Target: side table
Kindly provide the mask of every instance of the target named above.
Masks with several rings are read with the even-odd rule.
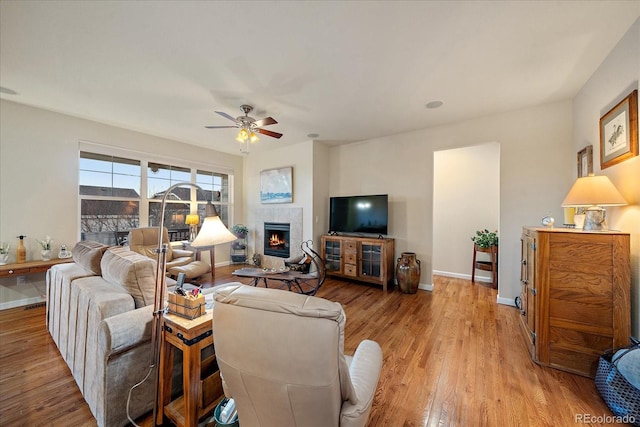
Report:
[[[15,263],[0,265],[0,277],[11,276],[13,275],[18,276],[42,272],[46,272],[51,266],[62,263],[74,262],[72,258],[67,258],[61,259],[57,258],[53,258],[47,261],[38,260],[36,261],[29,261],[21,263]]]
[[[215,279],[215,246],[194,247],[190,245],[190,242],[186,241],[182,241],[182,248],[186,250],[194,251],[196,255],[196,260],[201,260],[201,251],[210,251],[210,256],[211,274],[212,280]]]
[[[168,313],[164,314],[162,320],[162,344],[160,358],[159,373],[158,406],[156,424],[162,425],[166,415],[177,427],[194,427],[198,425],[199,418],[212,411],[223,396],[220,374],[215,359],[215,353],[202,357],[203,351],[213,345],[212,324],[212,309],[205,314],[192,320]],[[183,354],[183,395],[172,401],[171,396],[174,353],[176,348],[181,350]]]

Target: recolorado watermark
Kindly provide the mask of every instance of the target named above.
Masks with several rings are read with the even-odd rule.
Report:
[[[582,414],[575,414],[575,422],[585,424],[613,424],[617,423],[622,424],[634,424],[636,420],[635,416],[631,415],[620,416],[610,415],[604,415]]]

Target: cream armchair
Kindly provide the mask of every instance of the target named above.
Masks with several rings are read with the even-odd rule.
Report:
[[[378,343],[368,340],[361,341],[353,357],[343,355],[345,315],[340,304],[320,298],[274,289],[239,285],[223,287],[216,293],[213,314],[213,330],[216,355],[227,397],[234,397],[241,427],[328,427],[337,426],[345,427],[366,426],[382,366],[382,353]]]
[[[162,242],[168,244],[167,257],[167,273],[173,277],[177,277],[178,273],[184,273],[186,278],[190,280],[201,276],[211,271],[210,267],[207,263],[200,261],[196,261],[192,251],[172,248],[169,244],[168,230],[164,227]],[[128,239],[130,249],[143,255],[156,259],[158,255],[154,252],[158,245],[158,227],[148,227],[144,228],[130,229]]]

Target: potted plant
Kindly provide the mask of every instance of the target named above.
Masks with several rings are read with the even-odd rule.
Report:
[[[233,226],[231,231],[232,231],[234,235],[239,238],[244,238],[246,237],[248,233],[248,227],[242,224],[237,224]]]
[[[497,230],[492,232],[487,229],[482,230],[477,230],[475,235],[471,239],[478,247],[483,248],[489,248],[493,246],[498,246],[498,240]]]
[[[3,243],[0,243],[0,265],[2,265],[7,264],[9,255],[9,244],[5,242],[1,242]]]

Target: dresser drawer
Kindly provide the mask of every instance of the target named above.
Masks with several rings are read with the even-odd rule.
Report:
[[[353,277],[357,276],[357,266],[355,265],[346,264],[344,267],[344,274],[348,276],[353,276]]]

